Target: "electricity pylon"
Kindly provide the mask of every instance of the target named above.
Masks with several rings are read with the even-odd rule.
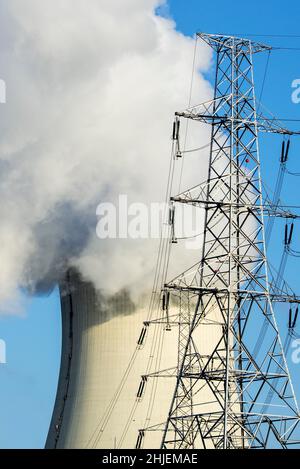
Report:
[[[162,448],[286,448],[300,443],[299,422],[299,411],[273,309],[273,302],[300,303],[300,298],[273,284],[269,279],[264,234],[264,216],[292,218],[296,217],[286,208],[263,201],[261,182],[258,137],[259,131],[290,135],[294,133],[282,127],[279,121],[257,115],[253,70],[253,54],[271,50],[268,46],[237,37],[199,33],[198,37],[205,41],[216,52],[216,73],[213,100],[176,114],[173,139],[178,139],[179,119],[185,118],[211,125],[211,137],[209,167],[207,181],[172,197],[170,202],[173,212],[170,223],[174,222],[174,207],[178,202],[203,207],[205,214],[203,250],[198,262],[194,266],[163,285],[162,295],[167,324],[175,323],[179,326],[178,363],[174,368],[152,373],[143,379],[171,376],[176,382],[166,422],[140,430],[137,447],[141,445],[144,431],[162,431]]]

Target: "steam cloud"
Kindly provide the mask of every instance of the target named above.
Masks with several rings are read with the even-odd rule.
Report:
[[[7,88],[7,104],[0,104],[1,120],[0,145],[0,260],[0,294],[1,310],[7,312],[14,309],[19,286],[34,292],[47,291],[56,283],[67,265],[77,266],[83,275],[100,287],[113,292],[121,288],[146,284],[153,271],[153,245],[148,241],[99,240],[96,235],[96,207],[102,201],[116,202],[119,194],[128,194],[129,201],[148,202],[162,200],[166,181],[173,111],[187,107],[194,46],[194,41],[176,31],[174,21],[155,15],[155,8],[165,2],[154,0],[55,0],[48,2],[37,0],[0,0],[0,78],[5,80]],[[194,102],[200,102],[211,97],[211,88],[199,72],[194,81]],[[197,55],[197,70],[203,73],[210,68],[211,56],[207,47],[199,45]],[[209,138],[202,129],[199,136],[203,144]]]

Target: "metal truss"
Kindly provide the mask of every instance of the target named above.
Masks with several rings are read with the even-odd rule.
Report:
[[[273,287],[269,281],[264,234],[264,215],[295,217],[290,210],[270,203],[264,204],[262,196],[258,139],[258,131],[286,134],[294,133],[269,119],[257,116],[252,62],[253,54],[270,48],[247,39],[199,33],[198,35],[216,51],[216,73],[214,97],[211,101],[176,114],[176,119],[188,118],[211,125],[210,161],[207,182],[171,198],[171,204],[186,203],[202,205],[205,211],[205,224],[203,249],[199,262],[165,285],[162,294],[168,296],[168,324],[175,324],[179,326],[178,363],[173,368],[155,372],[143,378],[169,377],[176,381],[167,421],[140,431],[138,446],[145,431],[162,431],[162,448],[286,448],[300,443],[299,411],[273,309],[273,301],[299,303],[300,299],[287,290]],[[152,322],[161,323],[167,322],[164,316]]]

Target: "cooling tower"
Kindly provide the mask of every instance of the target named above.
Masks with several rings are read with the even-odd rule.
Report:
[[[138,430],[148,425],[166,421],[175,384],[175,377],[156,380],[153,394],[152,382],[148,381],[143,397],[137,401],[137,393],[142,375],[146,372],[147,358],[153,354],[152,347],[154,338],[150,332],[143,349],[139,351],[130,375],[126,381],[122,393],[116,402],[107,424],[103,428],[103,419],[135,350],[144,320],[147,316],[147,311],[141,307],[135,307],[126,290],[108,298],[96,291],[92,283],[84,281],[75,270],[69,270],[64,281],[60,286],[62,325],[62,342],[61,363],[55,405],[45,448],[134,448],[138,434]],[[154,369],[174,367],[177,359],[178,333],[177,326],[170,330],[162,330],[163,338],[162,361],[153,363]],[[201,336],[200,342],[206,353],[210,353],[217,331],[207,325]],[[161,433],[149,432],[143,447],[152,448],[159,448],[161,443]],[[203,398],[204,403],[209,401],[210,396],[205,394]],[[130,417],[131,411],[137,404],[134,416]],[[151,402],[152,393],[155,400]]]
[[[115,361],[119,359],[117,351],[123,348],[122,339],[118,338],[118,344],[116,344],[116,333],[123,332],[114,324],[110,326],[114,317],[119,317],[118,323],[123,324],[120,318],[130,314],[135,319],[134,306],[127,293],[123,291],[107,299],[97,292],[91,283],[83,281],[78,273],[74,270],[70,270],[67,274],[66,279],[60,286],[62,325],[62,347],[60,371],[56,399],[50,427],[46,444],[46,448],[83,448],[89,445],[89,441],[94,432],[110,398],[110,386],[103,386],[103,380],[110,380],[110,374],[115,382],[118,377],[115,372]],[[117,383],[111,382],[111,392]]]

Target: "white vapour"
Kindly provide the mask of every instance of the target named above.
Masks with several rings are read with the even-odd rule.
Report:
[[[47,2],[36,0],[0,0],[0,78],[5,80],[7,88],[7,103],[0,105],[1,119],[0,146],[0,260],[0,299],[3,309],[8,310],[7,301],[15,298],[19,286],[40,290],[46,289],[58,279],[63,265],[68,262],[79,267],[84,275],[103,288],[112,290],[145,282],[145,276],[152,276],[155,251],[151,243],[143,241],[100,241],[96,235],[96,207],[102,201],[116,201],[119,194],[127,194],[130,202],[162,201],[169,159],[172,116],[174,111],[187,107],[194,47],[194,41],[176,31],[173,21],[156,16],[155,8],[165,2],[156,0],[54,0]],[[200,72],[195,76],[193,101],[197,103],[211,97],[211,87],[201,74],[209,69],[212,55],[206,46],[198,45],[196,69]],[[200,128],[196,139],[200,145],[208,140],[208,130]]]

